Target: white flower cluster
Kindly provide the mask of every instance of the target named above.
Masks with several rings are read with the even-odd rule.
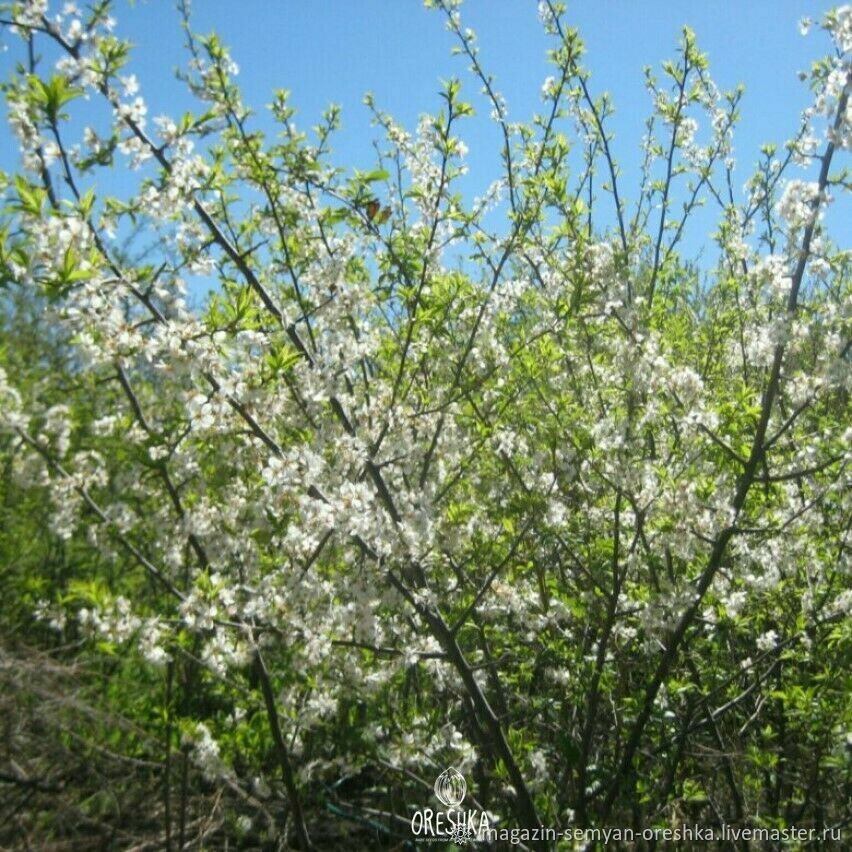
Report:
[[[208,727],[204,723],[198,722],[193,731],[185,733],[183,739],[184,744],[191,747],[191,755],[193,760],[207,779],[214,780],[230,774],[229,770],[220,756],[220,746],[213,737]]]
[[[130,600],[121,595],[103,606],[81,607],[76,615],[81,631],[116,644],[121,644],[126,642],[134,636],[143,624],[142,620],[132,612]]]
[[[819,189],[817,183],[797,180],[788,181],[778,205],[778,214],[787,222],[791,229],[796,230],[808,225],[816,214]]]

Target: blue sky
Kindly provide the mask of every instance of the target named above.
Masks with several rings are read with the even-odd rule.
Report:
[[[445,29],[443,15],[426,9],[416,0],[194,0],[194,19],[198,32],[218,31],[241,68],[239,79],[247,103],[257,109],[259,125],[272,129],[265,108],[275,87],[291,89],[297,124],[307,129],[331,101],[343,106],[343,129],[336,138],[334,160],[342,166],[371,168],[374,156],[372,141],[376,134],[361,99],[368,90],[374,93],[378,105],[412,129],[420,113],[438,110],[440,80],[460,76],[466,96],[480,112],[463,133],[471,151],[466,190],[473,197],[497,175],[499,142],[495,126],[462,57],[450,56],[453,38]],[[622,194],[634,199],[641,134],[650,103],[643,87],[642,68],[673,56],[681,26],[687,23],[696,31],[700,48],[709,53],[712,73],[722,90],[745,83],[741,122],[736,138],[737,186],[745,182],[763,142],[783,142],[795,131],[800,110],[808,103],[808,92],[796,74],[828,49],[827,37],[816,29],[806,39],[799,34],[798,21],[806,15],[819,19],[829,4],[788,0],[578,0],[568,3],[567,22],[579,28],[588,48],[585,63],[592,72],[591,90],[610,93],[616,105],[614,150],[624,171]],[[541,108],[540,87],[550,71],[544,56],[548,43],[537,20],[535,0],[466,0],[462,17],[479,35],[482,63],[491,71],[508,102],[511,119],[525,119]],[[172,73],[185,60],[178,17],[170,0],[119,0],[115,6],[119,33],[130,36],[136,44],[131,65],[149,105],[149,117],[197,109]],[[0,163],[10,166],[11,142],[3,128]],[[713,223],[707,219],[705,232],[691,235],[688,245],[697,251]],[[14,48],[0,58],[4,72],[15,53]]]

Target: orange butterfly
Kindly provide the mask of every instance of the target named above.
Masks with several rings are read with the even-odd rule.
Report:
[[[379,201],[375,198],[366,203],[366,214],[369,221],[373,222],[377,225],[381,225],[390,218],[391,212],[389,207],[382,207]]]

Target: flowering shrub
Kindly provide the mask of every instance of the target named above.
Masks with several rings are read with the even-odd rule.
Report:
[[[410,839],[409,820],[448,766],[466,776],[468,795],[502,827],[711,824],[848,826],[850,688],[850,254],[832,242],[822,214],[850,188],[841,160],[852,147],[852,6],[823,18],[835,50],[808,73],[814,97],[792,142],[769,148],[741,194],[733,184],[733,135],[742,91],[719,92],[690,29],[660,77],[646,76],[652,106],[636,203],[627,204],[606,123],[613,105],[594,94],[580,39],[556,1],[538,4],[552,47],[541,113],[527,124],[512,122],[455,0],[435,0],[502,137],[502,175],[473,203],[456,188],[466,169],[465,120],[473,111],[456,79],[444,85],[441,110],[407,131],[368,98],[381,139],[375,171],[347,173],[328,161],[339,112],[332,107],[310,135],[299,130],[283,90],[268,107],[281,131],[269,139],[256,129],[236,82],[238,67],[219,38],[197,36],[183,5],[190,62],[182,79],[203,105],[197,114],[151,117],[105,1],[58,9],[33,0],[3,5],[3,24],[20,39],[21,64],[4,88],[22,170],[1,177],[5,207],[0,255],[6,345],[0,349],[0,454],[3,464],[6,651],[35,644],[125,685],[100,698],[138,730],[125,756],[151,765],[155,845],[290,843],[301,848],[375,848]],[[35,838],[131,829],[80,800],[74,829],[57,824],[49,798],[31,801],[15,825]],[[718,210],[714,261],[697,267],[680,249],[696,208],[705,201]],[[135,169],[138,186],[124,198],[104,193],[112,170]],[[190,308],[187,286],[197,276],[217,284],[202,308]]]

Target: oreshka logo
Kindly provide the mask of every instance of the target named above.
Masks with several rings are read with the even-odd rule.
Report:
[[[457,808],[465,798],[467,787],[464,776],[452,766],[438,776],[434,784],[435,795],[446,808]]]
[[[411,830],[414,835],[423,841],[450,841],[458,845],[464,845],[487,837],[490,827],[487,814],[483,811],[476,809],[465,810],[462,805],[467,793],[467,785],[464,777],[455,767],[448,767],[436,778],[433,789],[437,799],[444,806],[445,810],[436,810],[426,808],[415,811],[411,820]]]

